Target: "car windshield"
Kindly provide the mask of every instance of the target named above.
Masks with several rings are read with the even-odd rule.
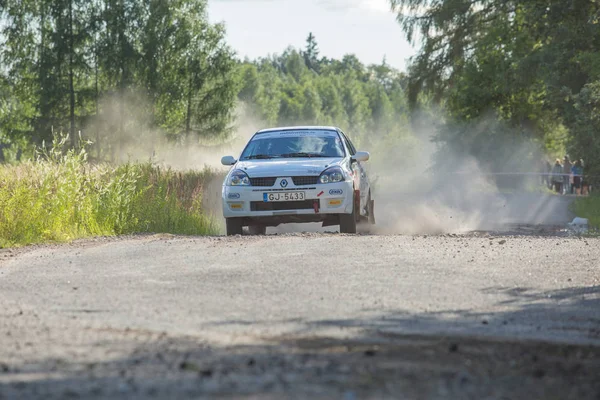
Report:
[[[344,157],[345,152],[340,138],[336,131],[317,131],[307,130],[291,131],[276,131],[257,134],[250,142],[242,154],[241,160],[283,158]]]

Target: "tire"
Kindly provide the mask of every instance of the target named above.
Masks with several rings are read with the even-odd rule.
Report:
[[[243,226],[242,221],[240,218],[226,218],[226,230],[227,236],[242,235]]]
[[[359,215],[359,223],[362,225],[374,225],[375,223],[374,202],[371,197],[371,193],[369,192],[366,202],[366,208],[365,210],[366,214],[365,216]]]
[[[340,233],[349,234],[353,234],[357,233],[357,225],[358,211],[354,199],[353,204],[353,212],[350,214],[340,214],[339,218],[340,222]]]
[[[250,235],[265,235],[266,233],[266,226],[258,225],[254,225],[248,227]]]

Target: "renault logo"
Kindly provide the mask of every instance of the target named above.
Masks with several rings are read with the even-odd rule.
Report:
[[[282,179],[284,180],[281,180],[280,185],[282,188],[286,188],[288,185],[288,181],[286,179]]]

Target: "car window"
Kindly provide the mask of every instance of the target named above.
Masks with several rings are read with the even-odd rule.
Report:
[[[302,130],[296,131],[273,131],[256,134],[241,155],[241,160],[258,159],[281,158],[312,157],[345,157],[345,151],[341,140],[336,131]]]
[[[355,155],[357,151],[352,143],[348,138],[343,132],[340,132],[342,136],[351,155]]]

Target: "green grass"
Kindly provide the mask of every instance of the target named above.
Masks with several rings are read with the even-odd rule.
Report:
[[[591,227],[595,229],[600,229],[600,194],[594,194],[589,196],[583,197],[578,197],[575,201],[573,206],[573,210],[576,216],[588,219]]]
[[[193,172],[179,172],[158,167],[149,163],[140,164],[134,163],[117,166],[88,164],[86,151],[60,151],[61,143],[57,143],[51,151],[41,154],[36,160],[14,165],[0,165],[0,248],[47,242],[63,242],[75,239],[96,236],[107,236],[147,232],[192,235],[218,234],[218,225],[202,211],[202,190],[212,176],[211,171]]]

